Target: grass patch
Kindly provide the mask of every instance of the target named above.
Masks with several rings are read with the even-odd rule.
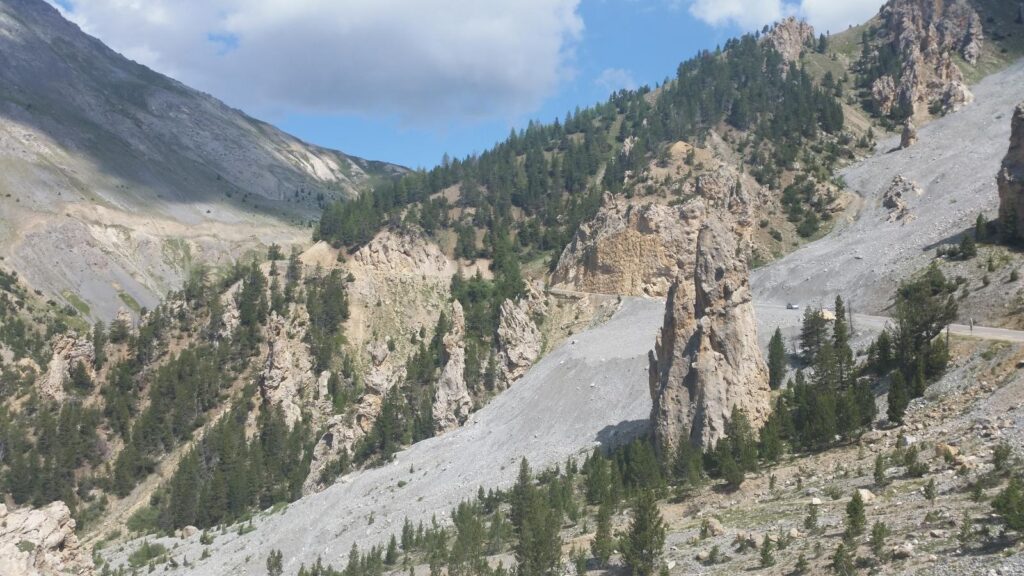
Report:
[[[122,291],[118,293],[118,297],[128,308],[136,313],[141,313],[142,308],[138,301],[134,299],[131,295]]]
[[[154,533],[159,531],[158,523],[159,515],[159,511],[156,507],[150,506],[146,506],[136,511],[130,516],[125,525],[128,530],[133,533]]]
[[[76,294],[70,291],[63,291],[62,295],[66,301],[78,311],[82,316],[88,316],[91,311],[91,307]]]
[[[159,543],[151,543],[147,540],[142,543],[136,550],[129,555],[128,560],[130,566],[134,568],[138,568],[145,565],[150,562],[165,555],[167,551],[165,546]]]

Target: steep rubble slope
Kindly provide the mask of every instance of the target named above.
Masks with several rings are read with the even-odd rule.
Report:
[[[279,548],[283,553],[285,573],[294,573],[302,562],[308,566],[318,558],[342,566],[353,542],[363,546],[385,543],[388,537],[401,529],[403,519],[428,522],[434,514],[443,523],[454,504],[475,494],[478,486],[508,486],[514,481],[519,460],[525,456],[538,471],[590,450],[598,443],[630,438],[644,428],[651,404],[646,389],[646,355],[662,317],[663,301],[627,298],[613,318],[599,327],[582,332],[541,360],[525,377],[470,418],[465,427],[419,443],[397,454],[394,461],[382,467],[353,473],[326,490],[293,503],[281,514],[261,515],[254,519],[255,531],[241,536],[233,532],[217,536],[208,559],[198,560],[203,552],[198,533],[183,541],[156,538],[170,547],[180,542],[175,554],[189,558],[194,566],[177,571],[198,576],[262,572],[268,551]],[[105,552],[114,567],[123,563],[135,544],[130,543],[122,549]]]
[[[177,286],[190,259],[202,257],[222,262],[257,244],[295,242],[293,226],[314,214],[323,200],[352,195],[372,177],[397,172],[394,166],[366,161],[304,143],[212,98],[123,58],[61,17],[57,10],[42,0],[2,0],[0,10],[0,254],[14,257],[16,267],[33,285],[59,298],[65,291],[78,292],[85,302],[94,305],[93,315],[110,319],[119,304],[119,292],[149,307],[169,288]]]
[[[895,285],[902,279],[925,266],[932,259],[937,245],[958,241],[961,234],[972,229],[979,212],[993,217],[997,204],[995,175],[999,172],[1001,159],[1005,156],[1010,129],[1010,119],[1024,83],[1024,60],[974,86],[976,99],[972,105],[920,128],[918,144],[906,150],[896,150],[898,137],[879,143],[877,154],[841,173],[851,189],[863,197],[863,208],[850,220],[837,225],[837,230],[824,239],[804,247],[768,267],[755,270],[751,279],[757,301],[775,305],[787,302],[827,304],[838,293],[858,312],[882,312],[887,306]],[[912,194],[903,198],[912,218],[889,222],[889,209],[883,205],[884,194],[900,175],[923,189],[922,195]]]

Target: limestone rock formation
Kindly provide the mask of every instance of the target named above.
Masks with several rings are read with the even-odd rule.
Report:
[[[777,23],[764,37],[765,44],[772,47],[781,54],[786,65],[799,59],[802,52],[810,42],[814,42],[815,36],[814,29],[804,21],[791,16]]]
[[[651,419],[658,448],[672,450],[683,440],[705,448],[712,447],[723,435],[725,424],[734,407],[744,410],[753,425],[760,426],[769,413],[770,395],[766,366],[758,344],[747,263],[735,234],[720,219],[708,219],[698,237],[695,271],[692,278],[680,274],[670,291],[663,328],[651,356],[650,387],[653,402]]]
[[[674,271],[681,262],[692,259],[697,233],[703,213],[695,202],[676,207],[651,203],[638,204],[606,195],[605,203],[593,220],[580,226],[572,241],[563,251],[552,277],[552,283],[557,287],[576,291],[610,294],[663,296],[667,294]]]
[[[94,355],[94,349],[91,340],[67,334],[62,334],[55,337],[52,347],[52,355],[45,374],[41,378],[38,382],[37,387],[42,394],[54,400],[60,401],[65,398],[64,384],[68,377],[72,368],[79,363],[83,364],[91,377],[95,378],[93,367]]]
[[[945,110],[955,110],[972,101],[973,97],[964,80],[962,72],[953,59],[955,53],[974,65],[982,51],[984,38],[981,18],[967,0],[938,0],[923,2],[916,0],[891,0],[880,10],[880,39],[899,55],[901,67],[897,77],[886,75],[875,80],[872,86],[872,95],[877,112],[889,115],[897,106],[913,115],[920,113],[937,103]]]
[[[889,187],[883,195],[882,206],[888,210],[887,222],[901,222],[906,223],[913,219],[913,215],[911,215],[906,200],[913,196],[920,196],[924,191],[914,182],[901,175],[897,175],[893,180]]]
[[[259,390],[265,402],[272,406],[280,406],[289,428],[300,421],[302,416],[301,408],[304,389],[310,389],[317,378],[313,371],[313,361],[307,345],[302,341],[300,331],[294,329],[287,320],[276,313],[272,313],[267,324],[269,346],[266,363],[259,382]]]
[[[542,344],[542,335],[530,315],[530,300],[525,298],[515,302],[508,300],[502,303],[499,313],[499,323],[497,331],[498,362],[497,386],[501,389],[507,388],[524,375],[540,356]]]
[[[918,138],[916,126],[910,119],[905,124],[901,136],[901,142],[900,147],[904,149],[908,148],[917,142],[917,138]]]
[[[1020,103],[1015,110],[1012,122],[1010,147],[1003,161],[1001,170],[998,176],[998,190],[1000,202],[999,211],[999,218],[1003,229],[1012,240],[1019,240],[1024,238],[1024,103]]]
[[[552,277],[552,283],[556,288],[582,292],[665,297],[676,273],[692,274],[697,236],[707,214],[714,213],[724,217],[746,236],[750,232],[753,222],[752,214],[755,207],[770,202],[763,189],[755,190],[744,182],[735,169],[723,163],[686,184],[683,195],[691,199],[680,205],[673,206],[657,200],[616,198],[606,194],[602,207],[593,220],[582,225],[561,255]]]
[[[371,268],[378,273],[387,274],[406,274],[410,273],[439,274],[449,270],[451,264],[436,244],[426,241],[422,234],[407,231],[403,232],[385,230],[377,235],[366,245],[357,251],[352,257],[354,261],[365,267]]]
[[[465,320],[462,306],[456,299],[452,305],[452,326],[448,334],[444,336],[443,343],[448,360],[444,366],[436,387],[432,411],[432,415],[436,431],[442,433],[458,427],[466,421],[472,408],[472,400],[464,378],[465,364]]]
[[[52,576],[61,575],[90,576],[95,573],[92,558],[87,550],[80,548],[75,532],[75,521],[65,503],[57,501],[39,509],[8,510],[4,504],[0,504],[0,574],[7,576]]]

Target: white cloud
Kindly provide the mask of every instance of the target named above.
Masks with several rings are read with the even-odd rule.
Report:
[[[510,116],[531,111],[570,75],[574,48],[583,33],[583,22],[577,11],[579,0],[520,0],[510,2],[439,0],[61,0],[72,7],[65,15],[118,51],[153,68],[227,100],[230,104],[267,110],[394,115],[407,122],[426,123],[458,117]]]
[[[820,32],[829,31],[835,33],[845,30],[851,25],[857,25],[865,22],[877,13],[884,1],[880,0],[802,0],[801,7],[801,14]]]
[[[595,80],[595,84],[610,93],[623,89],[631,90],[637,88],[637,83],[629,70],[618,68],[607,68],[602,71]]]
[[[779,19],[783,13],[783,6],[781,0],[694,0],[690,5],[690,13],[697,18],[714,26],[719,26],[733,24],[745,29],[752,29]]]
[[[786,16],[793,15],[806,19],[817,31],[823,32],[827,31],[838,32],[844,30],[849,26],[864,22],[877,12],[884,0],[803,0],[795,1],[773,0],[689,0],[689,11],[695,17],[713,26],[733,25],[748,30],[756,29]]]

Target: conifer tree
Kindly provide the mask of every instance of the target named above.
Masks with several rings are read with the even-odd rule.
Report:
[[[627,533],[622,542],[622,551],[623,559],[635,575],[642,576],[649,576],[654,575],[663,550],[665,539],[665,525],[658,509],[653,492],[646,490],[640,493],[633,510],[633,516]]]
[[[774,390],[779,388],[785,375],[787,362],[787,355],[781,329],[777,328],[772,337],[769,344],[769,357],[768,361],[769,375],[769,382],[770,388]]]
[[[898,371],[893,374],[889,389],[888,398],[888,405],[887,416],[890,422],[895,423],[902,423],[905,412],[910,399],[906,383],[901,373]]]
[[[866,524],[865,506],[859,491],[855,491],[850,501],[846,507],[846,527],[845,536],[850,539],[863,534]]]
[[[597,524],[595,535],[591,543],[591,552],[599,567],[606,566],[611,555],[615,545],[611,530],[611,512],[612,507],[609,500],[605,500],[599,507],[596,520]]]

